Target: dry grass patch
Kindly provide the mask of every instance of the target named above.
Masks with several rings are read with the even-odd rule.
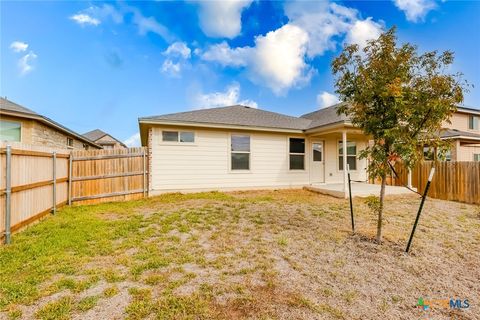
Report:
[[[0,317],[49,319],[56,318],[92,319],[109,317],[135,319],[352,319],[417,319],[424,316],[441,319],[452,315],[464,319],[474,319],[478,311],[480,269],[480,210],[478,206],[428,199],[410,255],[403,252],[420,201],[414,196],[390,197],[386,199],[384,241],[380,246],[374,243],[376,221],[363,199],[354,199],[357,234],[351,235],[348,202],[302,190],[282,190],[223,193],[173,194],[137,201],[65,208],[56,215],[14,236],[14,245],[0,248]],[[452,313],[448,310],[431,310],[426,313],[415,307],[418,297],[441,299],[454,297],[471,301],[472,307]]]

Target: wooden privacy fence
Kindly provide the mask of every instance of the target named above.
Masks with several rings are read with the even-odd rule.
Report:
[[[480,162],[448,162],[442,161],[436,163],[432,161],[425,161],[417,164],[417,166],[412,170],[411,179],[412,186],[422,193],[425,188],[431,168],[435,165],[435,171],[429,191],[428,196],[434,198],[457,201],[474,204],[480,204]],[[387,184],[399,186],[406,185],[408,181],[408,171],[402,164],[398,163],[395,166],[395,170],[398,175],[398,178],[392,173],[387,179]],[[374,183],[380,183],[377,179]]]
[[[76,203],[85,204],[136,199],[147,196],[148,191],[147,164],[146,148],[139,148],[100,150],[73,151],[24,145],[19,143],[11,143],[11,146],[1,142],[0,147],[0,237],[8,241],[11,233],[43,217],[51,212],[55,213],[56,209],[62,205]]]
[[[425,187],[431,167],[435,165],[435,175],[433,176],[428,195],[434,198],[457,201],[474,204],[480,204],[480,162],[436,162],[429,161],[420,163],[412,172],[412,185],[418,189],[423,191]]]
[[[0,145],[1,170],[0,191],[0,235],[4,236],[6,241],[9,241],[10,233],[17,230],[30,223],[41,218],[51,212],[55,212],[56,208],[67,203],[68,165],[69,154],[64,150],[58,151],[46,148],[28,147],[18,144],[12,146]]]
[[[142,148],[130,148],[128,149],[92,150],[72,152],[71,163],[71,180],[69,192],[71,201],[86,204],[113,201],[129,200],[141,198],[147,196],[147,162],[146,149]]]

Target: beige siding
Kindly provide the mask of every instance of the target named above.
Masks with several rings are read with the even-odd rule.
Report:
[[[456,161],[474,161],[474,154],[480,154],[480,143],[479,145],[471,146],[459,146],[458,149]]]
[[[476,133],[480,134],[480,130],[475,130],[469,129],[469,119],[470,115],[469,114],[461,113],[455,113],[450,119],[450,124],[446,122],[443,123],[443,127],[446,128],[453,129],[475,133]]]
[[[151,181],[151,194],[170,191],[218,190],[280,187],[300,187],[310,184],[309,171],[311,155],[309,138],[302,135],[294,135],[275,133],[227,131],[195,129],[195,143],[189,144],[162,142],[162,127],[154,127],[149,135],[149,147],[151,147]],[[249,134],[251,147],[250,164],[250,171],[230,171],[230,137],[232,133]],[[343,182],[343,171],[338,171],[338,151],[336,147],[337,139],[333,137],[325,140],[325,182]],[[289,137],[306,138],[305,170],[289,170],[289,164],[288,141]],[[366,180],[366,175],[364,169],[366,165],[365,160],[358,160],[358,171],[352,174],[352,178],[358,180]],[[358,150],[365,147],[365,142],[358,141]],[[165,130],[180,130],[169,128]],[[193,129],[184,129],[190,131]]]
[[[257,133],[249,132],[251,139],[251,158],[249,171],[230,171],[230,155],[229,144],[231,132],[221,131],[195,130],[195,144],[187,144],[165,143],[161,141],[161,128],[153,128],[152,141],[152,187],[154,191],[200,189],[219,189],[280,186],[287,187],[301,186],[309,183],[308,170],[298,171],[288,171],[288,136],[281,134]]]

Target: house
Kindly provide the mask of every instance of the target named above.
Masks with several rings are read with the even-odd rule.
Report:
[[[25,107],[15,103],[5,98],[0,98],[0,141],[5,141],[20,142],[26,144],[58,148],[77,149],[101,149],[101,146],[45,116],[39,114]]]
[[[94,142],[99,145],[104,149],[112,149],[127,148],[127,147],[124,143],[105,132],[99,129],[94,129],[96,130],[93,130],[83,134],[83,136]]]
[[[368,145],[368,138],[345,117],[337,115],[337,105],[306,114],[300,117],[295,117],[239,105],[140,118],[139,122],[142,145],[149,147],[149,184],[150,194],[174,191],[193,191],[219,189],[225,190],[263,188],[291,188],[314,184],[339,183],[345,186],[347,173],[344,169],[349,165],[353,180],[367,181],[366,160],[358,157],[360,151]]]
[[[471,108],[459,107],[457,111],[450,119],[450,121],[443,124],[444,129],[441,134],[442,139],[448,139],[452,141],[452,145],[449,157],[449,160],[454,161],[480,161],[480,110]]]
[[[139,123],[142,146],[149,146],[149,189],[151,195],[174,191],[229,190],[263,188],[288,188],[321,185],[335,185],[344,195],[347,188],[347,171],[343,169],[349,166],[352,180],[368,182],[366,159],[359,159],[359,152],[368,146],[369,139],[362,131],[354,127],[346,116],[337,114],[338,104],[299,117],[295,117],[239,105],[139,118]],[[480,137],[478,130],[478,115],[480,111],[474,109],[461,108],[451,119],[451,123],[442,132],[442,138],[454,140],[451,155],[452,160],[473,160]]]

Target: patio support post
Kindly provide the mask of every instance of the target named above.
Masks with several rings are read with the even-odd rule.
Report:
[[[344,189],[343,187],[344,193],[344,197],[347,198],[348,179],[347,161],[347,132],[348,131],[344,130],[342,132],[342,142],[343,158],[342,156],[343,162],[344,184]]]
[[[411,189],[412,187],[412,172],[410,168],[408,168],[407,184],[407,187]]]

